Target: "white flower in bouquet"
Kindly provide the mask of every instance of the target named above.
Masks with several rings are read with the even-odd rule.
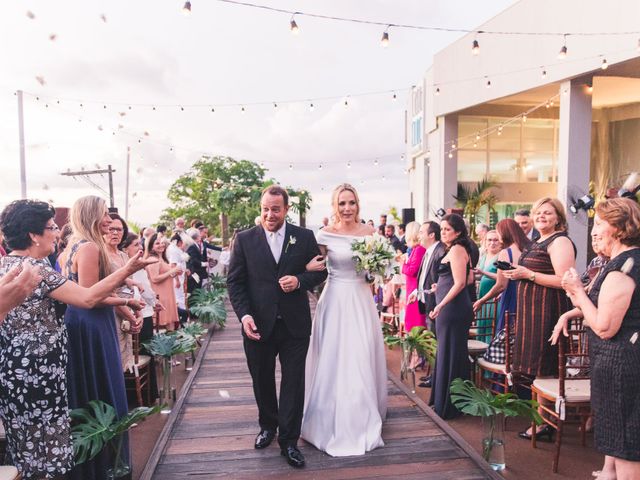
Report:
[[[395,256],[395,252],[391,244],[387,238],[376,233],[372,235],[366,236],[361,240],[354,240],[351,245],[357,273],[366,272],[367,280],[377,285],[381,285],[386,277],[393,273],[396,267]]]

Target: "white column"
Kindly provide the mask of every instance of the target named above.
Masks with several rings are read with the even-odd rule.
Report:
[[[446,209],[455,207],[455,200],[453,196],[457,194],[457,150],[450,150],[453,142],[457,148],[458,127],[458,115],[448,115],[438,118],[438,129],[430,134],[430,165],[428,179],[428,188],[429,210],[427,218],[433,219],[433,213],[440,208]],[[451,152],[453,158],[448,158]]]
[[[584,79],[563,82],[560,87],[559,155],[558,164],[558,197],[563,203],[567,209],[569,229],[569,234],[577,248],[576,268],[580,272],[586,268],[587,245],[589,240],[586,216],[574,217],[569,210],[570,202],[568,191],[575,190],[580,190],[587,193],[589,185],[592,112],[591,96],[585,87]]]

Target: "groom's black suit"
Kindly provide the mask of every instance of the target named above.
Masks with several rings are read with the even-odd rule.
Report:
[[[295,446],[300,433],[304,403],[305,363],[311,329],[311,318],[307,292],[326,278],[326,272],[305,272],[306,264],[314,257],[321,254],[312,231],[287,224],[279,263],[275,261],[262,226],[257,226],[237,235],[231,255],[227,284],[231,303],[240,321],[246,315],[253,317],[260,336],[260,341],[249,340],[243,332],[245,353],[253,382],[254,393],[258,407],[260,428],[264,430],[279,430],[278,441],[282,447]],[[300,288],[285,294],[277,280],[286,275],[294,275],[299,279]],[[275,357],[280,356],[281,372],[280,405],[277,401],[275,379]]]

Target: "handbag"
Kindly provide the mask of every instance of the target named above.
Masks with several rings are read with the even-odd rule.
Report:
[[[483,358],[489,362],[497,364],[506,364],[506,329],[501,329],[490,342],[489,346],[483,356]],[[509,347],[511,350],[515,342],[515,336],[510,334]]]

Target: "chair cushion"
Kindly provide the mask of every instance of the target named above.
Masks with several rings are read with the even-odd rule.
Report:
[[[574,380],[565,380],[565,401],[569,403],[576,402],[585,402],[590,401],[590,379],[576,379]],[[559,380],[556,378],[543,378],[534,380],[532,387],[541,393],[552,398],[557,398],[559,395]]]
[[[468,341],[468,351],[471,353],[482,353],[487,350],[488,346],[490,345],[486,343],[478,340],[470,339]]]
[[[19,478],[18,471],[14,466],[11,466],[3,465],[1,466],[0,467],[0,480],[14,480],[18,478]]]
[[[505,364],[499,364],[490,362],[483,358],[479,358],[477,362],[478,366],[485,370],[490,371],[495,373],[506,374]]]

